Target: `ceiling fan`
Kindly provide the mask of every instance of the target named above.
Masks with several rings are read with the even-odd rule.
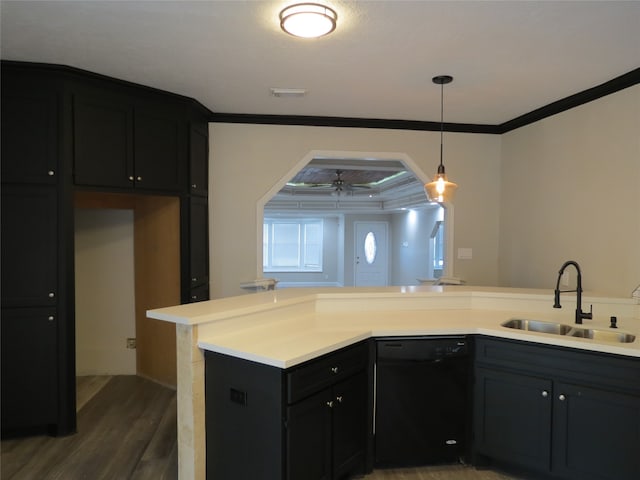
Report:
[[[317,183],[309,184],[310,187],[314,188],[318,187],[325,188],[333,188],[336,193],[339,194],[342,192],[352,192],[357,189],[371,189],[370,185],[364,184],[359,184],[349,183],[345,181],[342,177],[345,171],[338,169],[335,173],[335,179],[330,183]]]

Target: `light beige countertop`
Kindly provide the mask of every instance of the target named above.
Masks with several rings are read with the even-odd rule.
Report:
[[[186,325],[198,325],[197,345],[202,349],[227,354],[281,368],[287,368],[370,337],[460,334],[480,334],[539,343],[636,357],[640,357],[640,306],[632,299],[583,295],[583,311],[593,304],[594,320],[584,320],[582,327],[608,329],[610,315],[618,318],[618,331],[637,335],[633,343],[619,343],[510,329],[502,326],[502,322],[514,318],[543,320],[573,325],[575,306],[575,294],[562,294],[562,309],[553,309],[553,292],[540,290],[476,287],[421,287],[301,289],[284,289],[149,311],[147,316]]]

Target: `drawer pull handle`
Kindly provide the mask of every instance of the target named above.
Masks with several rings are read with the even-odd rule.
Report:
[[[541,394],[544,398],[548,397],[548,391],[544,390],[543,390]]]
[[[561,401],[565,401],[566,399],[565,395],[564,394],[560,394],[558,398]]]
[[[329,408],[333,408],[333,401],[327,401],[326,404]]]
[[[336,401],[339,403],[342,403],[343,399],[343,396],[341,395],[336,397]]]
[[[47,172],[48,176],[54,176],[55,174],[56,173],[52,170],[50,170]]]
[[[53,298],[55,297],[55,293],[53,292],[49,292],[48,296],[49,298]]]
[[[332,373],[337,374],[339,369],[338,367],[332,367],[331,370]]]
[[[54,316],[48,316],[48,321],[50,321],[50,322],[54,320]]]

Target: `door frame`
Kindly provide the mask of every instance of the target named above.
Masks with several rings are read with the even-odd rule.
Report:
[[[357,228],[359,224],[381,224],[385,225],[385,239],[386,258],[385,281],[385,286],[389,286],[389,270],[390,266],[389,261],[389,228],[390,226],[388,221],[378,220],[366,221],[368,220],[354,220],[353,225],[353,242],[354,246],[352,259],[351,259],[353,267],[353,285],[357,287],[357,273],[356,260],[358,248],[358,243]]]

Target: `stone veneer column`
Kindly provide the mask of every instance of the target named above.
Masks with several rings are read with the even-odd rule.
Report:
[[[204,388],[205,384],[204,369],[204,355],[197,345],[197,326],[177,324],[176,329],[177,355],[177,422],[178,444],[178,479],[183,480],[204,480],[206,476],[205,414],[205,401]]]

